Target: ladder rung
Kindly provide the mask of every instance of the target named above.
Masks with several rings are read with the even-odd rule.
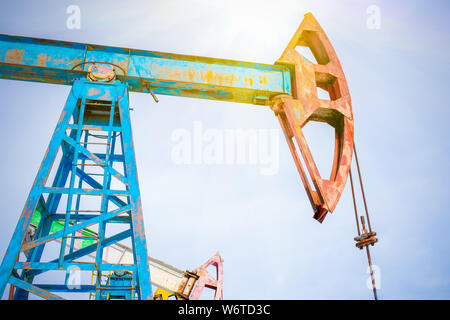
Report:
[[[100,239],[98,237],[82,236],[74,236],[66,235],[65,238],[69,238],[82,239],[98,239],[96,240]]]
[[[97,142],[80,142],[80,144],[88,144],[103,145],[109,145],[109,143]]]
[[[102,164],[95,164],[97,163],[93,164],[88,164],[78,163],[75,165],[80,166],[98,166],[103,167],[106,165]]]
[[[108,135],[100,135],[88,133],[90,134],[88,135],[99,139],[105,139],[109,138]]]

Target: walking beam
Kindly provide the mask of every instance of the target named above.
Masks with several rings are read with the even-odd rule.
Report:
[[[199,98],[256,104],[268,104],[270,99],[279,94],[291,94],[289,69],[285,66],[281,66],[177,54],[89,44],[5,35],[0,35],[0,78],[42,82],[57,84],[72,85],[74,80],[86,77],[92,62],[104,61],[115,65],[117,78],[127,83],[130,91],[159,94]]]

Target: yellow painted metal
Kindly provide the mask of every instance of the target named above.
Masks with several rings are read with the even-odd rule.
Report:
[[[174,293],[168,291],[161,288],[159,288],[155,291],[154,298],[156,300],[169,300],[170,297],[175,296],[176,298],[176,300],[186,300],[184,299],[178,295],[177,295]]]

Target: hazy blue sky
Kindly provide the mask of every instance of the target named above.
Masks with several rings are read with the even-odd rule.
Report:
[[[280,55],[307,12],[312,12],[327,33],[342,63],[351,91],[355,121],[355,139],[362,168],[373,229],[379,234],[379,242],[372,250],[373,261],[381,272],[380,299],[450,299],[449,214],[448,210],[449,182],[449,121],[448,88],[450,38],[448,17],[450,6],[449,1],[279,1],[71,1],[12,1],[0,3],[0,33],[232,59],[272,64]],[[366,287],[367,265],[365,254],[354,247],[355,223],[349,183],[335,211],[321,225],[312,219],[312,210],[286,144],[281,135],[279,152],[280,166],[278,174],[265,176],[259,174],[259,167],[248,165],[176,165],[171,160],[172,134],[178,127],[192,130],[194,121],[201,121],[206,128],[224,129],[278,129],[278,123],[268,107],[164,96],[155,104],[150,95],[132,93],[130,97],[138,169],[150,255],[183,269],[195,269],[218,250],[224,259],[224,299],[370,299],[372,292]],[[0,178],[0,256],[3,256],[70,88],[66,86],[0,80],[0,145],[1,155]],[[329,166],[326,156],[331,147],[330,136],[317,128],[307,131],[320,168]],[[81,7],[81,30],[66,29],[66,7],[75,3]],[[377,5],[381,10],[380,30],[367,29],[367,7]]]

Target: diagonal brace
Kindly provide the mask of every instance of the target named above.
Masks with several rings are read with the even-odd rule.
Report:
[[[106,162],[101,160],[101,159],[91,152],[84,147],[76,143],[76,141],[66,135],[63,137],[64,141],[65,141],[75,148],[76,146],[78,147],[78,151],[85,155],[88,159],[93,161],[97,164],[102,167],[106,170],[113,176],[120,180],[120,181],[126,185],[128,184],[128,179],[116,170],[110,166],[108,166]]]
[[[47,300],[64,300],[64,299],[48,291],[31,284],[19,279],[15,277],[11,277],[8,282],[12,285],[27,291],[38,296]]]

